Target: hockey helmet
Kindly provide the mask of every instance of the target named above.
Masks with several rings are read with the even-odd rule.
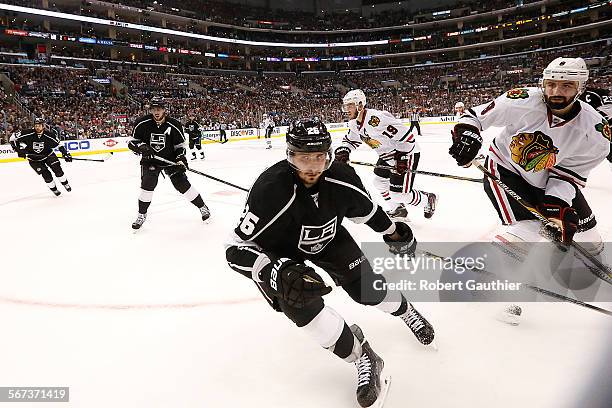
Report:
[[[155,96],[154,98],[153,96],[149,102],[149,107],[151,108],[158,107],[164,109],[166,108],[165,103],[163,98],[159,96]]]
[[[578,95],[582,94],[585,90],[586,84],[589,78],[589,71],[585,62],[582,58],[569,58],[559,57],[555,59],[544,69],[541,83],[546,80],[557,80],[574,81],[578,82]]]
[[[331,165],[331,147],[332,143],[331,136],[324,123],[319,120],[311,119],[297,120],[291,123],[287,132],[286,138],[287,146],[287,158],[292,167],[296,168],[293,162],[293,155],[298,152],[314,153],[319,152],[327,153],[327,158],[325,170]]]
[[[342,111],[346,113],[348,112],[348,105],[352,103],[356,106],[358,111],[365,107],[366,103],[366,96],[364,92],[360,89],[355,89],[348,92],[343,98]],[[360,109],[359,106],[361,104],[362,108]]]

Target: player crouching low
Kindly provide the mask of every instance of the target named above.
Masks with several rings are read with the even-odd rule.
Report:
[[[340,358],[356,365],[358,378],[357,399],[361,407],[381,406],[389,381],[382,378],[383,360],[374,352],[358,325],[349,326],[336,311],[324,303],[323,296],[331,291],[315,271],[304,263],[307,259],[325,271],[358,303],[375,307],[404,321],[422,344],[430,344],[434,338],[434,327],[397,291],[374,290],[374,281],[385,278],[374,273],[370,264],[357,244],[341,223],[345,217],[357,223],[364,223],[382,236],[393,254],[412,255],[417,243],[409,226],[402,222],[393,223],[381,207],[374,203],[354,170],[344,163],[331,160],[331,136],[322,122],[309,119],[292,123],[287,132],[287,159],[280,161],[263,172],[251,188],[242,216],[226,248],[226,258],[231,268],[254,281],[264,296],[275,310],[283,313],[321,345]]]

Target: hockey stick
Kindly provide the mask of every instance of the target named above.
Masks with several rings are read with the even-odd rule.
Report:
[[[467,181],[479,183],[483,183],[482,179],[473,178],[433,172],[418,170],[413,170],[407,169],[406,171],[411,173],[439,177],[454,179]],[[354,164],[368,166],[388,170],[393,170],[396,168],[392,166],[379,165],[367,162],[356,161],[352,161],[349,163]]]
[[[249,190],[245,188],[223,180],[207,174],[191,168],[186,168],[186,170],[191,172],[205,177],[216,181],[233,187],[243,191],[248,192]],[[182,163],[176,163],[161,157],[153,155],[152,158],[167,164],[174,165],[182,166],[184,167]]]
[[[217,143],[219,143],[223,144],[224,143],[220,141],[212,138],[213,137],[210,137],[202,135],[201,138],[203,138],[210,141]]]
[[[91,159],[75,157],[72,157],[72,160],[82,161],[99,162],[104,162],[109,158],[111,157],[113,153],[109,151],[110,155],[103,159]],[[67,160],[62,156],[60,157],[65,160]]]
[[[612,311],[607,310],[594,305],[589,304],[576,299],[565,296],[549,290],[538,287],[537,286],[521,282],[520,285],[529,289],[535,292],[569,303],[572,303],[585,308],[590,309],[609,316],[612,316]],[[421,253],[426,256],[432,257],[438,259],[444,260],[448,259],[439,255],[426,251],[422,251]],[[475,269],[469,269],[474,272],[480,273],[487,276],[497,276],[493,273],[485,270]]]
[[[490,172],[481,164],[475,161],[471,161],[473,165],[483,172],[483,174],[493,181],[517,202],[531,213],[540,221],[544,224],[551,222],[550,220],[543,215],[531,204],[525,200],[501,181],[501,180]],[[610,284],[612,284],[612,271],[609,266],[605,265],[598,259],[590,253],[581,245],[574,241],[572,241],[571,246],[577,250],[577,251],[597,268],[590,267],[584,260],[579,258],[591,272],[595,274],[596,276]]]

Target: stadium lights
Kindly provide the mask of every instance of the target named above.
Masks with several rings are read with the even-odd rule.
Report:
[[[282,48],[316,48],[349,47],[379,45],[388,44],[388,40],[381,40],[354,42],[316,43],[288,43],[256,41],[233,39],[200,34],[190,33],[169,29],[138,24],[129,23],[59,12],[6,4],[0,2],[0,10],[4,10],[23,13],[82,22],[104,25],[114,27],[118,27],[148,32],[153,32],[183,37],[193,38],[217,42],[246,45]]]

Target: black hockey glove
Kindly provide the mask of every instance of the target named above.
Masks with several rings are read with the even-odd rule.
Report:
[[[182,166],[186,169],[189,169],[188,161],[184,155],[179,155],[176,160],[177,164],[181,165]]]
[[[22,150],[16,150],[16,154],[17,152],[18,157],[26,159],[27,157],[26,152]]]
[[[279,297],[291,307],[302,308],[309,303],[331,292],[332,288],[325,285],[322,278],[311,267],[298,263],[287,258],[281,258],[272,262],[262,269],[259,276],[262,281],[261,285],[265,292],[272,296]]]
[[[73,159],[71,155],[64,146],[60,146],[59,149],[60,153],[62,154],[63,158],[66,162],[72,162]]]
[[[417,242],[410,227],[405,222],[395,222],[396,228],[399,238],[395,240],[391,238],[393,234],[386,234],[382,236],[385,242],[389,247],[389,251],[394,254],[413,256],[417,246]]]
[[[557,242],[567,245],[571,244],[575,233],[577,232],[579,223],[579,218],[575,210],[562,200],[553,196],[545,195],[544,200],[538,207],[540,213],[552,221],[544,225],[544,235]]]
[[[396,164],[395,169],[396,173],[403,176],[409,170],[408,167],[408,160],[410,155],[411,154],[406,152],[400,151],[396,151],[394,155],[394,159]]]
[[[458,166],[465,166],[469,164],[474,160],[482,146],[482,138],[478,129],[471,125],[459,123],[454,128],[452,132],[453,145],[449,148],[449,153],[457,162]]]
[[[338,161],[340,162],[347,163],[349,162],[350,150],[348,147],[344,146],[339,146],[341,147],[336,148],[334,152],[334,161]]]
[[[144,157],[151,157],[155,155],[156,153],[154,149],[149,145],[145,143],[140,143],[140,144],[136,146],[138,153],[139,153]]]

